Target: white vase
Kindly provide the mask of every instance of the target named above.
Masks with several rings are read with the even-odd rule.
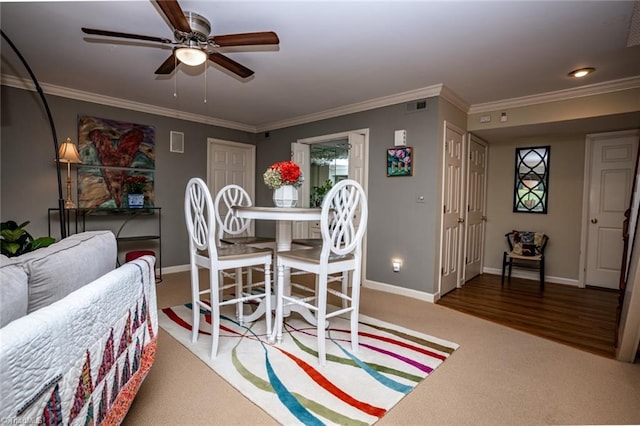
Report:
[[[131,208],[142,208],[144,205],[144,194],[128,194],[128,207]]]
[[[275,206],[280,207],[295,207],[297,203],[298,197],[298,193],[297,188],[291,185],[284,185],[279,188],[274,190],[273,195],[273,199]]]

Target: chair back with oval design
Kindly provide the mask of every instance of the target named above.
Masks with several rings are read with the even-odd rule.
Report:
[[[320,228],[323,240],[328,250],[335,255],[341,256],[351,253],[357,254],[360,258],[362,240],[367,224],[368,212],[366,196],[363,189],[355,180],[343,180],[336,184],[325,197],[322,208]]]
[[[244,188],[234,184],[224,186],[217,194],[214,203],[217,214],[216,217],[218,225],[218,237],[221,241],[226,236],[236,237],[248,234],[251,224],[251,220],[240,218],[234,215],[232,208],[235,206],[252,206],[253,204],[248,194]]]

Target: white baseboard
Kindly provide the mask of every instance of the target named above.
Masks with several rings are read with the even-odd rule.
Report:
[[[167,274],[181,272],[186,272],[190,270],[190,265],[188,264],[184,264],[186,265],[180,265],[169,267],[162,268],[162,275]]]
[[[363,287],[371,289],[385,292],[408,297],[433,303],[440,298],[436,295],[419,291],[400,287],[384,283],[381,283],[369,280],[365,280]]]
[[[545,282],[549,282],[579,287],[579,281],[576,279],[570,279],[561,277],[549,276],[545,275]],[[530,272],[518,269],[513,269],[511,276],[517,278],[539,281],[539,273],[535,272]],[[502,270],[498,268],[493,268],[483,267],[482,272],[485,273],[497,275],[502,275]]]

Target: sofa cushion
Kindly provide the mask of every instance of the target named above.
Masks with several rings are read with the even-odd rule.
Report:
[[[45,248],[39,249],[21,256],[21,261],[29,279],[28,291],[29,295],[28,308],[27,312],[30,313],[63,298],[72,292],[112,270],[116,267],[117,253],[117,246],[114,234],[110,231],[89,231],[70,236]]]
[[[28,300],[28,278],[19,261],[0,255],[0,328],[4,327],[8,323],[27,314]]]

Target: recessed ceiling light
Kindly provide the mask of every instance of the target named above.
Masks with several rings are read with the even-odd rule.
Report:
[[[578,78],[584,77],[591,73],[595,71],[595,68],[589,67],[585,68],[582,68],[572,71],[568,74],[568,76]]]

